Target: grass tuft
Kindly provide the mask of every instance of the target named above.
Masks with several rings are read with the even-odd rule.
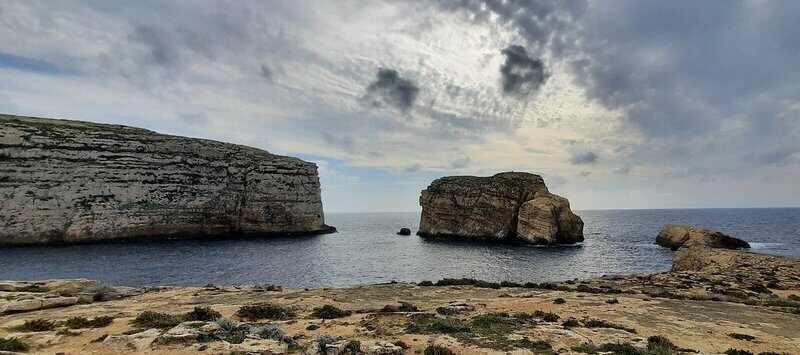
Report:
[[[142,328],[157,328],[162,329],[171,328],[180,324],[183,320],[181,316],[157,312],[151,311],[144,311],[135,318],[132,322],[135,325]]]
[[[0,351],[19,352],[26,352],[30,349],[28,345],[17,338],[0,338]]]
[[[84,317],[73,317],[68,319],[64,324],[67,328],[71,329],[94,328],[100,328],[105,327],[109,325],[113,322],[114,318],[107,316],[100,316],[94,318],[90,320]]]
[[[49,331],[55,329],[56,325],[53,321],[42,319],[26,320],[22,325],[15,327],[14,330],[25,332],[34,332]]]

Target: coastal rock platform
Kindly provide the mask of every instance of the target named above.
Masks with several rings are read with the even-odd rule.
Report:
[[[244,352],[269,353],[300,353],[322,349],[334,353],[356,347],[366,354],[420,354],[427,348],[444,347],[458,354],[577,354],[598,352],[636,354],[723,353],[730,349],[769,354],[794,353],[800,348],[800,270],[795,259],[759,255],[760,262],[752,263],[752,256],[728,258],[734,267],[663,272],[551,283],[496,283],[466,279],[445,279],[434,282],[378,284],[343,288],[291,289],[257,286],[152,287],[126,298],[6,315],[0,318],[0,338],[15,338],[32,352],[99,353],[169,353],[180,354]],[[91,320],[105,316],[114,318],[112,323],[94,328],[70,329],[70,318],[81,317]],[[25,328],[37,320],[54,323],[50,329],[37,331]],[[688,247],[680,253],[696,253],[702,259],[707,251]],[[0,290],[0,299],[9,294]]]

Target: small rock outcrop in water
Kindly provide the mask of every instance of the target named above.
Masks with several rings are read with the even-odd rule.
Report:
[[[399,232],[396,234],[406,236],[411,235],[411,230],[408,228],[401,228]]]
[[[724,234],[718,231],[699,227],[671,224],[667,224],[662,229],[656,239],[657,244],[665,247],[669,247],[675,250],[681,247],[700,246],[704,246],[712,248],[723,248],[728,249],[749,248],[750,246],[747,242]]]
[[[242,235],[297,234],[331,232],[333,228],[325,225],[316,165],[299,159],[271,154],[259,149],[207,140],[166,135],[139,128],[71,121],[0,115],[0,245],[14,245],[89,242],[113,240],[204,236],[217,237]]]
[[[533,244],[572,244],[583,241],[583,221],[571,211],[567,199],[550,193],[541,176],[528,173],[514,172],[507,172],[488,177],[458,176],[435,179],[427,189],[423,190],[420,199],[422,211],[418,236],[449,236],[503,240],[516,240]]]

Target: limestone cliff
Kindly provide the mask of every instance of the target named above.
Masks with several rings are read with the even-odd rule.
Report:
[[[488,177],[459,176],[438,178],[426,189],[421,192],[420,203],[422,211],[418,235],[424,236],[451,236],[515,241],[520,241],[533,244],[570,244],[583,241],[583,221],[571,211],[567,199],[550,193],[541,176],[527,173],[507,172]]]
[[[333,228],[325,225],[316,165],[299,159],[271,154],[259,149],[207,140],[166,135],[139,128],[72,121],[0,115],[0,245],[70,243],[115,240],[205,236],[212,237],[330,232]]]

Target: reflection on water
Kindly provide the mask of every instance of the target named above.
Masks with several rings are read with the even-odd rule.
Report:
[[[445,277],[470,277],[495,281],[540,282],[593,277],[602,275],[668,270],[671,264],[671,251],[653,244],[654,238],[664,223],[683,223],[712,227],[752,242],[755,251],[800,257],[800,209],[706,209],[702,210],[648,210],[578,211],[586,225],[586,240],[582,245],[549,247],[459,241],[451,239],[423,239],[416,236],[399,236],[395,233],[402,227],[416,228],[419,220],[419,213],[383,213],[329,214],[326,221],[339,229],[339,233],[319,236],[301,236],[260,239],[192,240],[0,249],[0,279],[37,279],[63,277],[97,278],[113,284],[137,286],[155,284],[185,285],[274,283],[289,287],[341,286],[379,282],[435,280]]]

